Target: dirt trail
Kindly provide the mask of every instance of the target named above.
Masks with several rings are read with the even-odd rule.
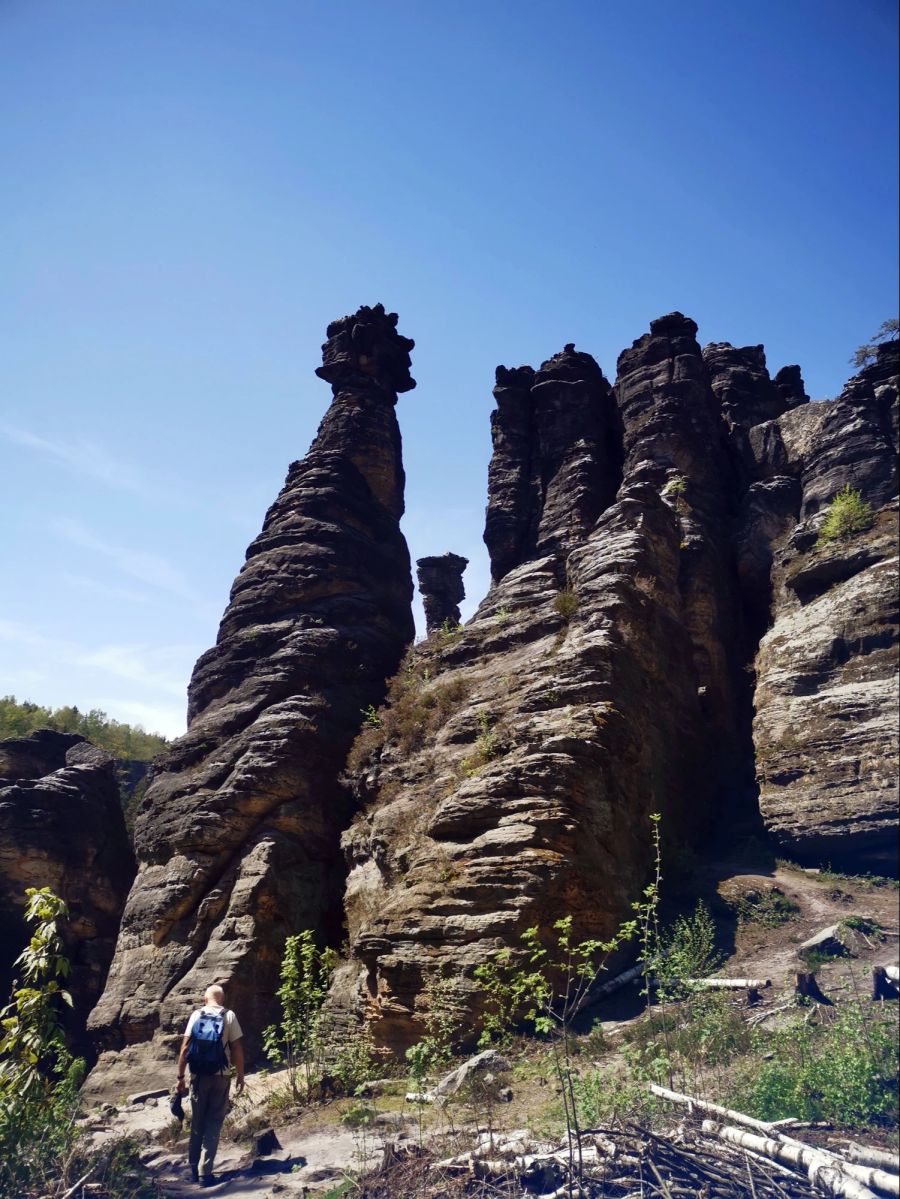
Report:
[[[188,1180],[185,1137],[175,1141],[167,1097],[153,1096],[137,1104],[125,1104],[92,1121],[97,1143],[114,1136],[133,1135],[145,1145],[142,1157],[167,1199],[183,1199],[203,1193],[248,1199],[288,1199],[320,1195],[338,1186],[349,1172],[380,1161],[382,1137],[408,1142],[416,1139],[411,1113],[383,1111],[377,1128],[364,1139],[340,1123],[347,1103],[336,1103],[305,1112],[304,1117],[287,1122],[269,1102],[272,1093],[287,1086],[284,1072],[249,1077],[247,1091],[224,1129],[217,1162],[218,1186],[202,1190]],[[811,935],[850,916],[866,916],[894,935],[870,946],[858,939],[854,956],[821,966],[818,974],[824,993],[839,998],[855,989],[867,997],[871,965],[897,962],[898,892],[889,886],[877,887],[868,882],[790,868],[749,867],[738,863],[720,862],[708,870],[704,892],[713,909],[746,896],[767,896],[775,888],[798,909],[791,918],[775,926],[750,920],[735,928],[732,951],[717,972],[720,976],[771,978],[773,986],[766,993],[767,1003],[793,990],[795,973],[802,968],[797,947]],[[622,1028],[640,1016],[643,1006],[635,993],[622,993],[606,1002],[598,1014],[609,1031]],[[255,1148],[260,1134],[273,1127],[279,1146],[266,1154]],[[513,1121],[527,1116],[528,1098],[517,1086],[519,1100],[508,1113]]]

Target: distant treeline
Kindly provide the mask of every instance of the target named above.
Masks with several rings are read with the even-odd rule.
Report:
[[[105,749],[119,759],[148,761],[169,746],[167,739],[157,734],[147,733],[139,726],[134,726],[109,718],[105,712],[97,709],[84,713],[74,706],[65,706],[54,710],[28,701],[17,701],[14,696],[8,695],[0,698],[0,739],[25,735],[39,728],[49,727],[60,731],[80,734],[93,743]]]

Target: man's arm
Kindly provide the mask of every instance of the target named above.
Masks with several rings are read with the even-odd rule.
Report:
[[[184,1035],[178,1058],[178,1074],[177,1093],[184,1093],[187,1089],[187,1085],[185,1079],[187,1060],[187,1054],[190,1041],[190,1036]]]
[[[244,1088],[244,1053],[241,1037],[229,1043],[231,1063],[235,1067],[236,1081],[236,1095],[241,1094]]]

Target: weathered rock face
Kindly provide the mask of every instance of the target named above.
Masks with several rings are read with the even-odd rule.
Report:
[[[782,367],[774,376],[773,383],[782,403],[784,410],[791,409],[801,404],[808,403],[810,398],[807,394],[799,365],[794,364]]]
[[[73,968],[68,985],[75,1003],[67,1028],[79,1053],[87,1050],[84,1033],[87,1016],[100,994],[112,956],[125,899],[135,873],[134,858],[124,822],[113,757],[76,735],[41,729],[30,736],[0,742],[0,988],[6,997],[12,977],[12,963],[25,946],[26,934],[22,917],[26,887],[49,887],[69,905],[70,915],[63,928],[65,950]]]
[[[443,555],[426,557],[417,560],[417,574],[419,590],[423,601],[427,632],[431,633],[445,625],[454,626],[459,624],[460,618],[459,604],[466,597],[462,577],[469,560],[452,552]]]
[[[881,346],[876,361],[851,380],[837,399],[796,409],[752,432],[757,474],[773,476],[752,487],[790,495],[781,521],[772,520],[773,504],[768,510],[772,572],[772,624],[761,643],[757,661],[754,734],[762,816],[779,850],[792,858],[886,871],[897,869],[897,636],[897,489],[895,435],[898,388],[898,342]],[[851,537],[822,544],[816,540],[828,503],[845,484],[858,491],[874,512],[871,526]]]
[[[380,730],[367,730],[350,759],[363,810],[343,840],[351,867],[345,896],[350,955],[340,971],[332,1002],[366,1014],[379,1041],[400,1052],[420,1035],[430,978],[460,975],[468,1003],[478,1011],[472,971],[535,924],[547,930],[561,914],[572,914],[579,935],[609,935],[647,879],[652,811],[663,813],[664,827],[686,841],[713,818],[721,798],[712,742],[729,743],[731,782],[753,780],[749,761],[737,761],[734,702],[727,702],[735,603],[726,532],[734,496],[726,427],[711,389],[692,321],[672,313],[621,357],[616,388],[620,419],[614,419],[599,375],[568,349],[537,373],[555,403],[572,397],[557,377],[578,368],[583,406],[564,412],[571,420],[556,443],[534,415],[535,382],[528,371],[499,372],[486,534],[497,581],[475,616],[458,635],[437,634],[413,651],[392,687]],[[579,436],[578,419],[587,420],[591,437]],[[612,498],[623,460],[625,480]]]
[[[91,1016],[90,1027],[103,1047],[135,1049],[103,1056],[88,1085],[98,1093],[140,1062],[144,1082],[167,1078],[186,1015],[211,980],[224,982],[229,1004],[239,1012],[251,1058],[274,1010],[273,996],[285,935],[308,927],[336,940],[340,930],[340,897],[344,874],[338,839],[350,816],[349,799],[337,780],[366,706],[379,703],[412,634],[410,561],[400,528],[404,480],[395,407],[397,393],[411,389],[409,340],[396,333],[397,318],[378,305],[330,324],[318,374],[332,385],[333,400],[307,456],[293,465],[235,582],[216,643],[197,663],[189,690],[189,730],[158,765],[137,819],[134,838],[139,865],[105,993]]]
[[[490,555],[493,579],[502,579],[511,569],[538,553],[565,552],[587,532],[615,494],[621,478],[621,461],[616,410],[610,387],[594,359],[569,345],[534,372],[531,367],[497,368],[494,392],[497,406],[491,418],[494,451],[489,470],[485,541]]]

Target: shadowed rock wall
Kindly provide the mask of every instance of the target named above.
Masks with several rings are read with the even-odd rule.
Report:
[[[80,1053],[90,1052],[84,1033],[87,1017],[102,990],[113,952],[123,907],[135,873],[134,857],[126,830],[113,757],[79,736],[48,729],[0,743],[0,991],[5,1001],[13,974],[12,964],[28,940],[22,916],[26,888],[50,887],[70,908],[62,929],[65,952],[72,967],[67,984],[73,999],[73,1010],[63,1013],[74,1050]]]
[[[293,464],[233,587],[216,643],[197,663],[189,689],[189,730],[158,765],[136,821],[135,844],[139,865],[105,992],[90,1019],[93,1034],[107,1052],[87,1085],[96,1094],[139,1069],[146,1086],[168,1078],[185,1018],[209,982],[220,981],[243,1023],[251,1059],[274,1012],[273,998],[284,938],[305,927],[337,940],[344,872],[338,837],[350,818],[349,799],[337,780],[365,707],[378,702],[412,635],[410,558],[400,528],[404,481],[395,405],[398,393],[415,387],[409,371],[412,342],[396,333],[397,318],[378,305],[330,324],[318,374],[332,385],[333,399],[306,458]]]

